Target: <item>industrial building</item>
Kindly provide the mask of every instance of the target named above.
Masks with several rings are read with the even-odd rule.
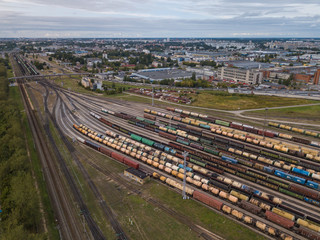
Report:
[[[158,69],[155,69],[141,70],[138,72],[131,75],[132,77],[136,77],[147,80],[150,80],[151,82],[156,81],[160,81],[166,79],[172,79],[176,80],[180,79],[191,78],[192,76],[192,72],[188,72],[180,69],[168,68],[162,68]]]
[[[148,180],[150,179],[150,176],[149,176],[144,172],[137,169],[131,168],[127,168],[129,169],[124,170],[124,174],[127,178],[128,177],[133,180],[139,182],[137,183],[143,184]]]
[[[263,78],[263,73],[261,72],[257,69],[245,69],[229,67],[222,67],[218,69],[218,78],[222,80],[226,80],[235,82],[239,83],[243,83],[251,85],[255,84],[259,84],[262,82]]]
[[[320,81],[320,69],[317,69],[316,74],[315,72],[313,84],[316,85],[318,85]]]

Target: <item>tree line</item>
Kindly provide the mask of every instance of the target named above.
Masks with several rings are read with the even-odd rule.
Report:
[[[45,239],[45,235],[38,232],[40,224],[39,200],[31,173],[30,164],[27,155],[23,126],[21,120],[23,117],[16,100],[12,97],[8,86],[7,69],[3,60],[0,60],[0,153],[0,203],[2,211],[0,214],[1,221],[0,228],[0,240],[29,239]]]

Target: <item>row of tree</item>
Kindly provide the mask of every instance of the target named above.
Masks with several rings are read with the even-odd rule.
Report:
[[[0,150],[0,203],[2,211],[0,215],[1,222],[0,227],[0,240],[27,239],[44,239],[44,234],[37,234],[40,223],[39,200],[36,191],[31,173],[30,164],[27,155],[23,126],[21,121],[22,117],[21,112],[15,99],[11,95],[8,87],[7,70],[3,61],[0,61]]]

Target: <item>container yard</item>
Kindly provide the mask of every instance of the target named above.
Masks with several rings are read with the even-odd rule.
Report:
[[[165,206],[150,196],[146,197],[142,194],[145,186],[157,184],[177,194],[184,195],[186,199],[179,198],[179,202],[192,201],[225,218],[266,238],[287,240],[302,239],[320,239],[320,146],[319,133],[269,121],[268,127],[252,126],[238,119],[236,123],[223,118],[172,107],[161,108],[143,104],[135,104],[79,94],[59,87],[47,81],[37,84],[25,83],[21,79],[20,86],[32,114],[40,110],[38,103],[31,105],[39,88],[45,89],[47,94],[43,101],[45,114],[39,121],[50,121],[57,128],[61,138],[67,147],[74,160],[84,176],[103,215],[119,239],[134,239],[125,220],[113,213],[112,204],[104,200],[103,189],[98,188],[89,173],[83,166],[88,164],[101,173],[107,172],[110,179],[131,193],[140,197],[154,207],[161,209],[175,221],[192,230],[193,237],[198,236],[204,239],[223,239],[227,238],[198,226],[197,221]],[[152,179],[141,187],[115,172],[104,170],[105,166],[86,160],[81,160],[80,148],[104,159],[109,159],[120,166],[121,170],[128,168],[138,170]],[[85,220],[90,232],[98,238],[102,235],[101,226],[89,214],[92,210],[84,204],[82,191],[77,185],[69,168],[65,165],[65,173],[69,182],[73,184],[74,197],[87,212]],[[49,91],[55,92],[57,103],[50,106]],[[32,70],[20,59],[16,58],[17,63],[24,69]]]

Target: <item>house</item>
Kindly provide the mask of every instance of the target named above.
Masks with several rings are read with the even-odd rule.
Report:
[[[90,79],[87,77],[83,77],[81,81],[81,85],[85,87],[85,88],[90,87]]]
[[[92,67],[95,63],[96,66],[98,63],[102,63],[102,60],[98,58],[88,58],[87,61],[87,65],[88,67]]]

